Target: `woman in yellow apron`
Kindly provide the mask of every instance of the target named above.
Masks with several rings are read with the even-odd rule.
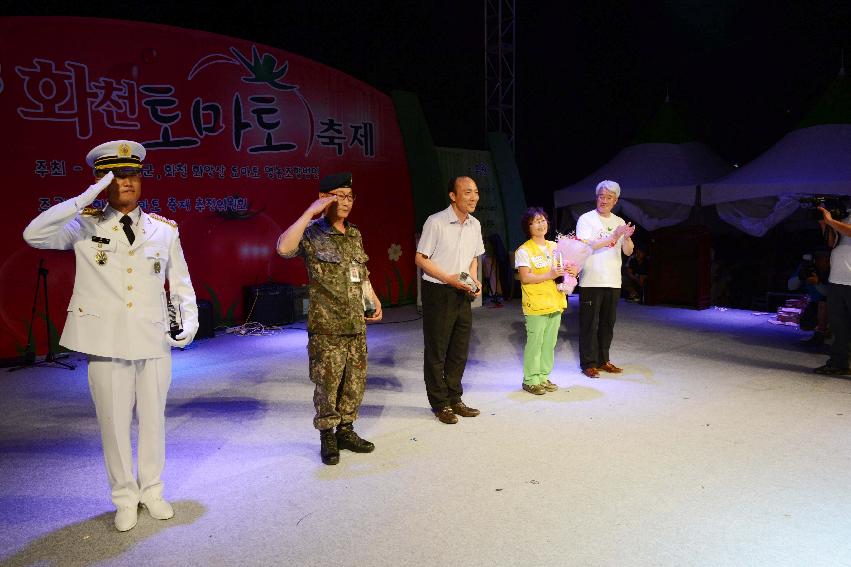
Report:
[[[575,276],[574,269],[554,262],[556,243],[545,239],[548,229],[548,218],[544,210],[538,207],[529,207],[521,218],[521,227],[529,239],[515,251],[515,267],[518,271],[521,284],[523,310],[526,322],[527,339],[524,351],[524,365],[523,390],[536,395],[540,395],[557,390],[558,386],[551,382],[549,378],[554,364],[554,351],[563,311],[566,307],[566,295],[558,290],[554,280],[568,272]]]

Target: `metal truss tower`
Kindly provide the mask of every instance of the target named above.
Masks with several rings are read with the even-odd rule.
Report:
[[[484,0],[485,10],[485,58],[486,76],[485,95],[486,117],[486,132],[496,131],[505,133],[509,140],[512,149],[514,149],[515,141],[515,51],[516,10],[515,0]]]

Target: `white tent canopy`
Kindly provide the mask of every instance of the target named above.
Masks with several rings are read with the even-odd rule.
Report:
[[[802,195],[815,194],[851,195],[851,124],[825,124],[800,129],[789,133],[763,154],[745,166],[714,182],[702,185],[702,205],[716,204],[719,216],[728,223],[753,236],[761,236],[796,211],[799,206],[798,200]]]
[[[621,186],[622,193],[617,206],[629,217],[648,231],[676,224],[687,219],[696,197],[697,186],[726,174],[731,168],[718,156],[702,143],[689,142],[680,144],[662,143],[643,143],[627,147],[601,168],[577,183],[555,192],[554,199],[556,208],[568,207],[574,219],[594,207],[595,186],[604,179],[616,180]]]

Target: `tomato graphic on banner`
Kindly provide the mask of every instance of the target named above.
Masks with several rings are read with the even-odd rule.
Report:
[[[225,36],[155,24],[88,18],[38,17],[0,17],[0,117],[9,143],[2,155],[9,210],[15,213],[0,229],[0,254],[6,258],[26,247],[20,235],[29,221],[52,204],[79,195],[93,180],[83,157],[96,144],[115,139],[134,139],[145,146],[141,207],[177,221],[198,298],[210,299],[214,293],[226,311],[233,304],[236,321],[242,316],[241,287],[271,280],[299,285],[307,281],[302,261],[277,258],[275,239],[316,197],[319,178],[338,171],[352,171],[358,200],[350,219],[362,230],[375,290],[390,290],[392,301],[405,301],[414,279],[413,263],[389,259],[387,249],[394,244],[401,247],[401,258],[413,259],[413,213],[407,165],[393,104],[387,95],[339,71],[292,53]],[[7,320],[26,318],[31,301],[21,289],[0,283],[0,322],[9,331]],[[102,43],[78,41],[80,37],[101,37],[105,31],[123,38],[120,47],[105,49]],[[9,338],[0,338],[0,358],[15,356],[15,342]],[[70,290],[52,288],[57,304],[67,301]]]

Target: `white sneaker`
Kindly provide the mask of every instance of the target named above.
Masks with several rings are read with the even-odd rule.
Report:
[[[134,506],[130,507],[121,507],[117,509],[114,519],[114,524],[118,532],[125,532],[130,530],[136,526],[138,519],[138,506]]]
[[[157,499],[147,502],[142,502],[142,504],[148,511],[151,517],[158,520],[168,520],[174,516],[174,511],[172,506],[166,501],[162,499]]]

